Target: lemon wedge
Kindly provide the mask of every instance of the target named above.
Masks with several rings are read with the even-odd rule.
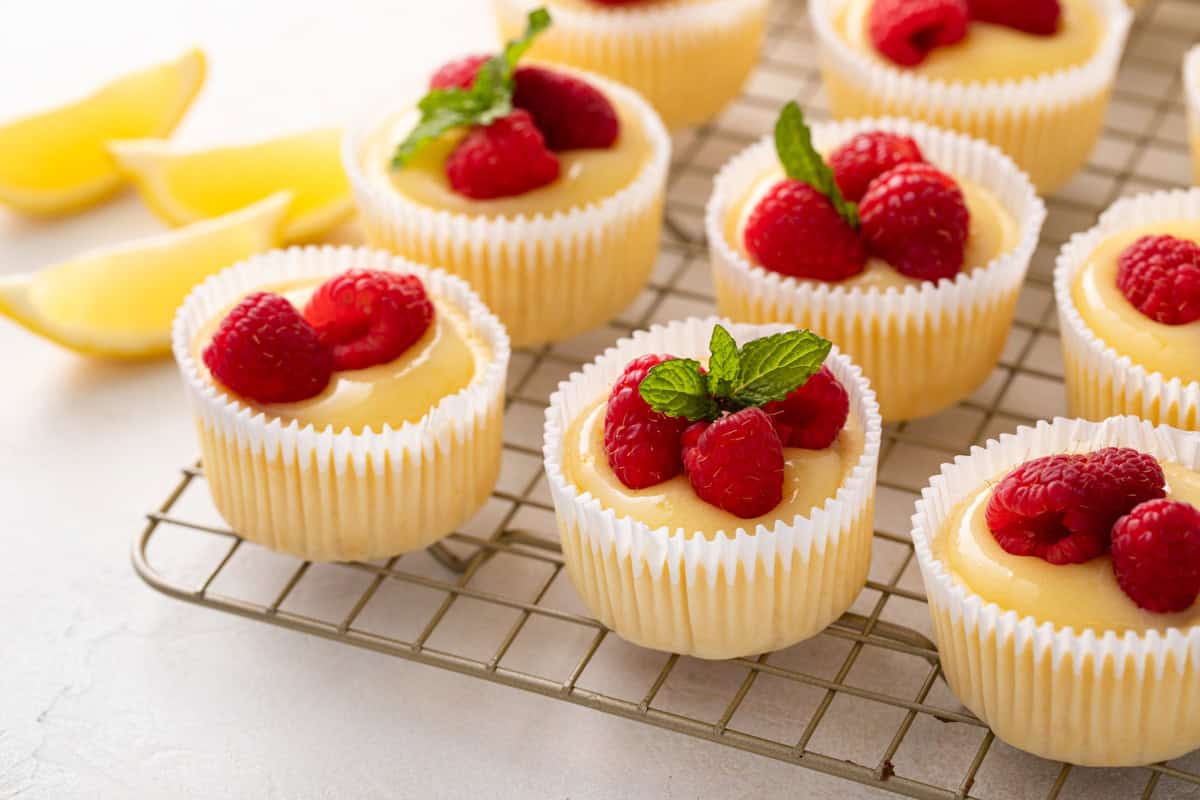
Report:
[[[74,103],[0,125],[0,203],[29,214],[60,214],[89,206],[112,194],[123,180],[105,145],[112,140],[166,135],[174,129],[203,84],[206,70],[204,53],[194,49],[179,58],[119,78],[85,98]]]
[[[313,240],[344,221],[352,211],[350,187],[340,161],[341,132],[336,129],[319,129],[250,144],[185,152],[159,139],[111,143],[110,149],[121,170],[133,181],[147,205],[169,224],[182,225],[234,211],[280,190],[293,192],[293,205],[284,222],[283,238],[290,243]]]
[[[177,230],[110,248],[91,251],[35,273],[0,278],[0,312],[36,334],[82,353],[132,359],[162,355],[170,350],[170,331],[175,311],[190,290],[203,279],[240,260],[276,246],[282,220],[292,200],[288,193],[280,193],[242,210]]]

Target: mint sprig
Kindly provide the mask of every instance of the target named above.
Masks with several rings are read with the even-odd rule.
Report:
[[[426,145],[452,129],[474,125],[487,125],[511,113],[513,109],[512,100],[515,84],[513,76],[519,59],[528,51],[537,36],[551,25],[551,16],[544,7],[529,12],[526,30],[522,36],[507,43],[502,52],[486,61],[480,68],[470,88],[435,89],[426,94],[418,104],[421,117],[417,125],[397,147],[392,159],[392,168],[402,168]]]
[[[668,416],[699,420],[714,420],[722,414],[783,399],[819,370],[831,351],[832,343],[810,331],[790,331],[753,340],[739,349],[731,334],[722,326],[716,325],[711,336],[708,374],[702,372],[699,362],[689,359],[671,359],[652,368],[640,384],[639,393],[652,409]]]
[[[857,205],[843,196],[837,184],[832,170],[812,144],[811,131],[804,119],[803,113],[796,102],[792,101],[784,106],[777,121],[775,129],[775,141],[777,153],[788,177],[809,185],[828,198],[839,215],[854,228],[860,226]]]

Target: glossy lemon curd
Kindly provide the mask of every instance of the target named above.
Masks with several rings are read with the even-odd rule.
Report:
[[[466,130],[451,131],[427,146],[405,167],[393,170],[391,161],[396,145],[406,136],[416,122],[415,111],[401,113],[381,127],[365,148],[364,161],[369,175],[412,201],[431,208],[491,218],[553,214],[598,203],[631,184],[651,156],[652,148],[649,136],[634,112],[615,103],[620,123],[620,133],[613,147],[606,149],[582,149],[557,153],[560,164],[560,176],[552,183],[517,196],[477,201],[454,191],[445,174],[445,160],[466,134]]]
[[[1200,242],[1200,221],[1176,221],[1155,224],[1113,235],[1101,242],[1073,277],[1072,299],[1088,328],[1107,345],[1151,372],[1159,372],[1168,379],[1179,377],[1184,383],[1200,381],[1200,321],[1178,326],[1165,325],[1146,316],[1129,302],[1116,286],[1119,254],[1142,236],[1165,234]]]
[[[397,428],[407,422],[417,422],[444,397],[454,394],[469,385],[491,356],[489,346],[473,333],[464,315],[433,298],[436,317],[423,337],[397,358],[389,362],[360,370],[336,371],[325,391],[301,403],[261,404],[239,397],[242,403],[269,416],[287,421],[295,420],[302,426],[311,424],[319,431],[331,425],[336,432],[346,428],[357,435],[369,428],[377,433],[386,425]],[[318,284],[316,280],[268,289],[280,293],[301,310]],[[221,314],[198,332],[193,345],[193,355],[200,369],[211,379],[200,356],[225,314]]]
[[[1054,565],[1036,557],[1011,555],[1000,547],[986,524],[985,511],[993,489],[990,484],[961,503],[934,544],[935,556],[947,565],[956,578],[985,600],[1024,616],[1031,616],[1040,623],[1050,622],[1057,626],[1071,626],[1079,632],[1088,627],[1096,631],[1139,632],[1172,627],[1183,628],[1200,624],[1200,602],[1182,613],[1158,614],[1141,609],[1122,591],[1114,576],[1111,557],[1106,555],[1082,564]],[[1163,463],[1170,497],[1200,506],[1200,474],[1175,464]]]
[[[740,527],[752,532],[760,524],[770,528],[778,521],[807,515],[836,494],[864,451],[863,423],[851,417],[845,428],[830,447],[820,451],[784,448],[785,470],[783,501],[768,514],[752,519],[743,519],[701,500],[693,490],[686,475],[680,475],[650,488],[639,490],[628,489],[610,468],[603,444],[604,421],[608,400],[602,399],[573,421],[565,436],[563,458],[564,477],[580,492],[592,495],[605,507],[657,529],[664,526],[673,530],[681,529],[688,535],[699,534],[711,539],[721,530],[731,534]]]
[[[1035,77],[1084,64],[1097,52],[1102,34],[1101,23],[1089,0],[1062,0],[1063,14],[1058,32],[1051,36],[1032,35],[1008,27],[979,22],[970,23],[966,37],[954,45],[935,48],[922,63],[914,67],[901,67],[904,71],[928,78],[953,82],[1011,80]],[[874,0],[849,0],[835,19],[836,31],[850,47],[882,63],[897,66],[877,51],[868,32],[867,18]]]
[[[987,266],[995,258],[1006,253],[1016,246],[1018,238],[1017,222],[997,198],[990,192],[974,182],[955,177],[962,190],[970,216],[970,231],[964,258],[964,273]],[[776,168],[753,183],[741,200],[731,204],[725,220],[726,237],[729,244],[747,260],[754,263],[744,244],[744,232],[748,219],[762,198],[784,175],[781,168]],[[851,288],[869,288],[886,289],[892,287],[902,290],[908,285],[921,285],[924,281],[905,276],[880,259],[872,257],[863,272],[836,285]],[[823,283],[818,281],[805,281],[816,284]]]

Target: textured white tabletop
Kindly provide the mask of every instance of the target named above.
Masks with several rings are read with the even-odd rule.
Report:
[[[144,587],[129,567],[129,548],[145,511],[160,502],[197,449],[172,364],[119,365],[90,362],[51,346],[0,320],[4,397],[0,402],[0,705],[0,798],[143,797],[621,797],[774,796],[834,798],[882,796],[794,767],[495,685],[174,602]],[[0,119],[69,99],[111,75],[199,43],[210,57],[209,82],[176,136],[186,143],[230,141],[355,118],[380,100],[416,89],[438,59],[491,43],[492,30],[484,0],[231,2],[41,0],[8,6],[0,38]],[[93,244],[117,241],[160,227],[129,193],[109,204],[63,222],[28,222],[0,213],[0,273],[35,269]]]

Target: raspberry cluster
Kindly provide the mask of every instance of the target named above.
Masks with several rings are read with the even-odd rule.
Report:
[[[1186,610],[1200,595],[1200,511],[1189,504],[1166,499],[1166,478],[1155,458],[1133,449],[1111,447],[1089,453],[1052,455],[1027,462],[1000,480],[985,510],[986,523],[1001,548],[1014,555],[1033,556],[1058,565],[1084,563],[1110,552],[1117,581],[1126,594],[1141,608],[1162,613]]]
[[[1058,31],[1062,14],[1060,0],[875,0],[868,13],[868,32],[877,51],[899,66],[913,67],[922,63],[933,49],[958,43],[967,36],[970,23],[981,22],[1010,27],[1033,35],[1052,36]]]

